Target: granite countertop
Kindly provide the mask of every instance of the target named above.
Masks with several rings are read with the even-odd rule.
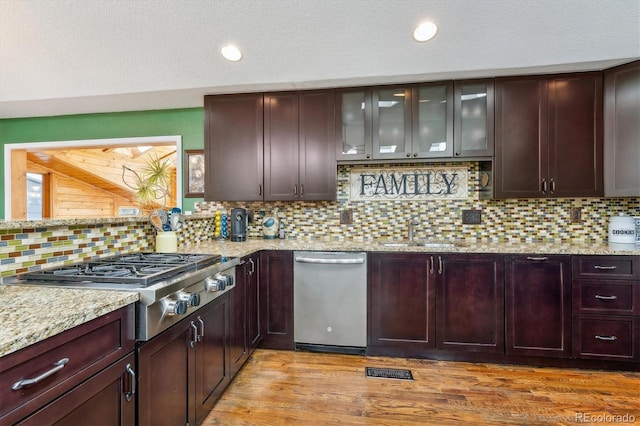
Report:
[[[402,243],[402,241],[380,240],[357,241],[351,240],[344,241],[298,240],[292,239],[278,240],[251,239],[243,242],[219,241],[211,241],[182,246],[179,251],[186,252],[219,253],[225,256],[243,257],[260,250],[299,250],[322,251],[353,251],[386,252],[447,253],[489,253],[556,254],[593,255],[640,255],[640,245],[610,245],[606,243],[587,243],[583,242],[567,243],[535,243],[525,242],[521,243],[507,242],[502,243],[494,242],[463,242],[459,245],[451,247],[392,246],[385,246],[384,243]]]
[[[4,307],[0,312],[0,358],[23,348],[137,301],[139,295],[135,292],[80,289],[65,289],[46,287],[0,285],[0,304]]]
[[[44,287],[0,285],[0,303],[6,308],[0,311],[0,358],[42,340],[125,306],[138,300],[138,293],[110,290],[74,289]],[[349,240],[345,241],[301,240],[290,239],[278,240],[251,239],[245,242],[213,241],[181,246],[179,251],[184,252],[219,253],[225,256],[242,257],[261,250],[357,251],[381,252],[452,253],[511,253],[588,255],[592,254],[613,255],[640,255],[640,246],[612,246],[605,243],[517,243],[467,242],[451,247],[383,246],[383,242],[402,243],[402,241],[379,241],[375,240],[361,241]]]

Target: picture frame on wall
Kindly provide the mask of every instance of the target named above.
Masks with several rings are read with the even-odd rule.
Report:
[[[191,198],[204,197],[204,174],[205,170],[204,159],[204,150],[184,150],[184,197]]]

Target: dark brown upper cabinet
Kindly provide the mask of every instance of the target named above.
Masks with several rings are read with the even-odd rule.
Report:
[[[213,201],[334,200],[336,196],[335,121],[334,113],[335,103],[333,90],[321,91],[289,92],[205,96],[205,201]]]
[[[259,92],[250,94],[205,96],[205,201],[252,201],[263,200],[263,95]]]
[[[454,81],[454,128],[453,132],[454,140],[453,152],[454,158],[485,157],[491,158],[494,154],[494,79],[478,80]]]
[[[606,197],[636,197],[640,195],[640,60],[607,70],[604,75],[604,180],[604,192]]]
[[[494,190],[495,198],[585,197],[603,196],[602,95],[602,73],[583,73],[550,76],[508,78],[496,79],[495,90],[495,131]]]
[[[264,95],[264,169],[265,201],[300,200],[335,200],[337,172],[335,153],[335,120],[334,113],[335,103],[334,92],[330,90],[322,91],[288,92],[268,93]]]
[[[453,84],[449,82],[404,86],[378,86],[370,88],[346,89],[337,92],[336,101],[336,113],[337,158],[341,161],[374,160],[399,160],[437,158],[451,158],[453,151]]]

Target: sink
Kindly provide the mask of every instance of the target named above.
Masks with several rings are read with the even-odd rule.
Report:
[[[414,242],[410,245],[429,248],[452,248],[458,246],[457,244],[449,242],[421,242],[417,241],[419,242]]]
[[[451,248],[463,246],[465,245],[463,243],[455,242],[448,242],[426,241],[414,241],[412,242],[384,242],[380,244],[384,247],[414,247],[437,248]]]

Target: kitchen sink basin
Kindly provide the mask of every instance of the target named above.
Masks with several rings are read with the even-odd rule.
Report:
[[[459,242],[449,242],[427,241],[414,241],[410,242],[384,242],[380,244],[384,247],[414,247],[437,248],[451,248],[464,246],[464,244]]]

